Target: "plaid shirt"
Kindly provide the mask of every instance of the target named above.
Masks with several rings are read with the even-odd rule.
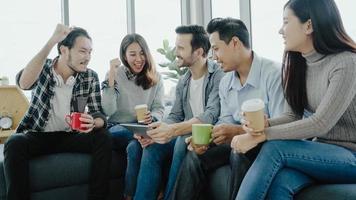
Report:
[[[30,107],[23,118],[16,131],[18,133],[22,133],[30,131],[34,131],[43,132],[49,117],[49,112],[51,108],[51,101],[54,96],[55,80],[52,68],[58,57],[53,60],[47,59],[38,79],[28,90],[32,90],[32,95]],[[89,69],[86,72],[78,73],[72,92],[71,105],[70,112],[84,112],[78,110],[78,100],[85,100],[89,110],[88,112],[95,118],[102,118],[106,124],[106,119],[102,112],[100,88],[99,80],[97,74],[93,70]],[[23,70],[22,70],[17,74],[16,79],[17,85],[19,85],[19,81]]]

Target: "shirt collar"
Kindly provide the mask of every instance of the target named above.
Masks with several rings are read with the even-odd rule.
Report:
[[[261,60],[259,56],[256,53],[252,52],[253,58],[252,64],[250,70],[250,71],[247,78],[246,84],[248,84],[256,88],[257,87],[259,86],[259,82],[261,74]]]
[[[259,56],[256,53],[252,52],[253,58],[253,59],[249,73],[245,85],[250,85],[254,87],[258,87],[259,82],[261,73],[261,60]],[[229,90],[233,89],[237,89],[242,88],[242,86],[238,79],[240,79],[236,71],[233,71],[231,77],[230,82],[228,88]]]
[[[125,66],[124,69],[126,75],[128,79],[128,80],[132,80],[136,79],[137,75],[131,72],[131,70],[129,69],[130,68]]]
[[[69,76],[65,83],[64,82],[63,77],[55,71],[55,65],[58,61],[59,56],[57,56],[53,61],[51,64],[51,68],[55,83],[56,86],[58,87],[62,87],[64,85],[73,86],[75,83],[77,76],[78,78],[78,73],[72,74],[74,75]]]
[[[306,54],[302,54],[302,55],[306,60],[308,64],[315,63],[321,60],[325,57],[325,55],[321,54],[314,50],[312,51],[311,52]]]

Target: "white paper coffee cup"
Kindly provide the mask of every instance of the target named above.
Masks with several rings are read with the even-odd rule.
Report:
[[[247,125],[254,130],[255,134],[260,134],[263,132],[264,128],[264,109],[265,105],[262,99],[251,99],[250,100],[244,101],[241,107],[242,112],[244,112],[244,116],[247,121],[251,124]]]
[[[137,105],[135,106],[136,116],[137,114],[137,119],[138,123],[143,123],[145,120],[145,116],[147,112],[147,108],[148,108],[147,104],[140,104],[142,105]]]

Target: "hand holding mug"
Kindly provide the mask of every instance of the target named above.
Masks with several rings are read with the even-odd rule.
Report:
[[[242,121],[241,119],[243,126],[242,124],[242,129],[247,133],[251,134],[252,135],[261,135],[261,133],[260,132],[256,133],[256,131],[248,125],[250,125],[250,122],[243,118]],[[268,118],[268,117],[265,113],[264,116],[264,128],[268,128],[269,127]],[[244,113],[241,114],[244,115]]]
[[[136,114],[138,123],[149,124],[153,121],[151,120],[153,119],[149,119],[151,116],[149,110],[148,112],[148,108],[147,104],[139,104],[141,105],[136,105],[134,109],[135,109]],[[148,123],[149,121],[150,123]]]
[[[251,100],[244,101],[241,107],[241,109],[243,113],[243,120],[241,120],[244,125],[243,129],[253,135],[259,135],[263,134],[265,126],[264,111],[264,106],[265,108],[264,102],[260,99],[249,99]],[[248,127],[250,129],[244,129]]]
[[[193,151],[197,154],[199,155],[203,154],[208,150],[209,146],[210,145],[195,145],[193,139],[192,141],[192,136],[185,138],[185,143],[187,144],[187,148],[189,151]]]
[[[199,155],[204,153],[208,150],[209,146],[209,145],[212,141],[212,135],[213,125],[209,124],[192,124],[192,137],[188,137],[186,140],[187,145],[189,142],[188,149],[195,152]]]
[[[149,110],[145,113],[144,120],[143,124],[151,124],[153,120],[153,118],[150,111]]]
[[[95,126],[95,122],[92,116],[86,113],[85,113],[74,112],[69,115],[67,115],[65,116],[65,120],[72,130],[78,131],[80,132],[87,133],[91,131]]]
[[[90,115],[86,113],[82,113],[80,119],[81,123],[82,122],[81,126],[82,130],[79,132],[87,133],[91,132],[94,128],[95,126],[95,122],[94,118]]]

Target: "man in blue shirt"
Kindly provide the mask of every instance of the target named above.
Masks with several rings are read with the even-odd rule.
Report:
[[[230,145],[232,138],[236,135],[244,133],[241,124],[240,110],[242,103],[246,100],[254,98],[259,98],[263,100],[265,104],[265,112],[268,117],[275,117],[282,112],[284,105],[283,90],[282,92],[279,64],[259,56],[251,50],[249,40],[249,34],[247,29],[243,22],[239,20],[230,18],[217,18],[210,21],[207,27],[210,42],[212,46],[213,53],[213,57],[221,66],[224,72],[228,72],[223,78],[220,83],[219,90],[221,109],[219,120],[213,130],[213,145],[200,147],[190,144],[188,148],[193,151],[188,153],[184,160],[180,170],[172,196],[172,199],[198,199],[207,181],[208,173],[224,165],[228,164],[231,150]],[[232,163],[233,167],[232,187],[238,189],[244,173],[240,170],[245,170],[246,166],[240,167],[246,163],[236,163],[236,159],[241,160],[244,155],[235,154]],[[254,159],[260,147],[256,147],[252,153],[246,155],[248,160]],[[187,142],[191,142],[188,137]]]

